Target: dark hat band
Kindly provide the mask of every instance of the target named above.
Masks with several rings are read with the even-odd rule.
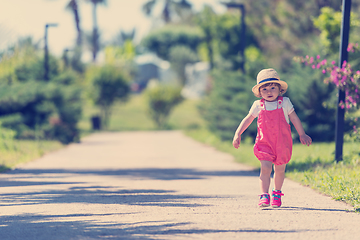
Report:
[[[275,80],[279,81],[279,79],[275,78],[269,78],[265,79],[259,82],[258,84],[259,84],[270,81]]]

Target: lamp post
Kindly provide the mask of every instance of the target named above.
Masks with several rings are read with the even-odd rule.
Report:
[[[44,77],[45,81],[48,81],[49,79],[49,58],[48,47],[47,38],[48,28],[51,27],[55,27],[59,25],[56,23],[52,23],[50,24],[46,24],[45,27],[45,33],[44,40],[45,44],[44,49]]]
[[[240,69],[241,69],[244,74],[245,72],[245,67],[244,69],[245,59],[245,55],[244,53],[246,45],[246,32],[245,13],[245,8],[244,4],[239,3],[235,3],[229,2],[231,3],[225,2],[220,2],[223,4],[228,8],[238,8],[241,12],[241,18],[240,22],[241,26],[241,33],[240,40],[241,38],[240,49],[240,58],[241,56]]]
[[[343,104],[345,101],[345,92],[339,89],[338,94],[338,103],[336,120],[335,143],[336,143],[335,150],[335,160],[338,162],[342,160],[343,156],[343,146],[344,124],[344,119],[345,109],[340,106],[341,101]],[[341,68],[344,61],[347,61],[348,57],[347,49],[349,41],[350,17],[351,4],[351,0],[343,0],[342,15],[341,39],[339,52],[340,51],[339,67]]]

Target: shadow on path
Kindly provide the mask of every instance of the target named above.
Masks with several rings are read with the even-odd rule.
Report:
[[[167,239],[172,235],[190,235],[218,233],[284,233],[282,234],[301,232],[307,232],[314,231],[309,229],[287,230],[263,229],[236,229],[230,230],[189,228],[192,222],[178,222],[180,223],[150,221],[127,223],[104,223],[100,225],[95,222],[89,221],[77,221],[76,217],[87,217],[89,214],[38,215],[22,214],[24,215],[0,217],[1,240],[16,240],[26,235],[28,240],[48,240],[50,235],[52,240],[63,239],[141,239],[145,240],[158,239]],[[89,216],[96,216],[100,218],[106,214],[93,214]],[[121,214],[108,214],[121,218]],[[331,229],[319,230],[318,231],[331,231]]]
[[[208,177],[212,177],[217,176],[217,177],[236,176],[240,177],[243,176],[259,176],[259,170],[247,171],[200,171],[196,169],[186,168],[134,168],[130,169],[121,169],[99,170],[90,170],[86,169],[82,170],[62,169],[17,169],[13,171],[6,173],[10,175],[25,174],[32,175],[36,175],[36,177],[41,177],[42,174],[73,174],[96,175],[107,176],[130,177],[163,180],[176,180],[187,179],[191,180],[196,179],[204,179]]]
[[[144,206],[173,207],[197,207],[208,206],[208,205],[196,203],[189,203],[189,200],[193,199],[212,198],[214,197],[209,196],[178,194],[174,191],[159,190],[153,189],[121,189],[115,188],[107,189],[107,187],[95,186],[91,186],[89,187],[74,187],[64,190],[49,190],[20,193],[14,193],[2,194],[2,198],[0,206],[15,206],[24,205],[47,204],[61,204],[66,203],[70,204],[74,203],[97,204],[139,205]]]

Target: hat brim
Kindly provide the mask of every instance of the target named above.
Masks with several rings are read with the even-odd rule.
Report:
[[[259,88],[264,85],[270,83],[276,83],[280,84],[281,88],[281,94],[284,94],[287,90],[288,88],[288,84],[285,82],[281,80],[270,80],[272,81],[268,81],[261,83],[260,83],[256,85],[252,88],[252,91],[256,97],[261,98],[260,91],[259,93]]]

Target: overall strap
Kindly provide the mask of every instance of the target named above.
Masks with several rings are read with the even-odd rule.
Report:
[[[263,97],[260,101],[260,108],[264,109],[265,110],[266,110],[265,105],[265,100]]]
[[[277,106],[278,104],[277,108],[279,108],[280,105],[280,108],[282,108],[283,98],[282,96],[279,96],[277,102]]]

